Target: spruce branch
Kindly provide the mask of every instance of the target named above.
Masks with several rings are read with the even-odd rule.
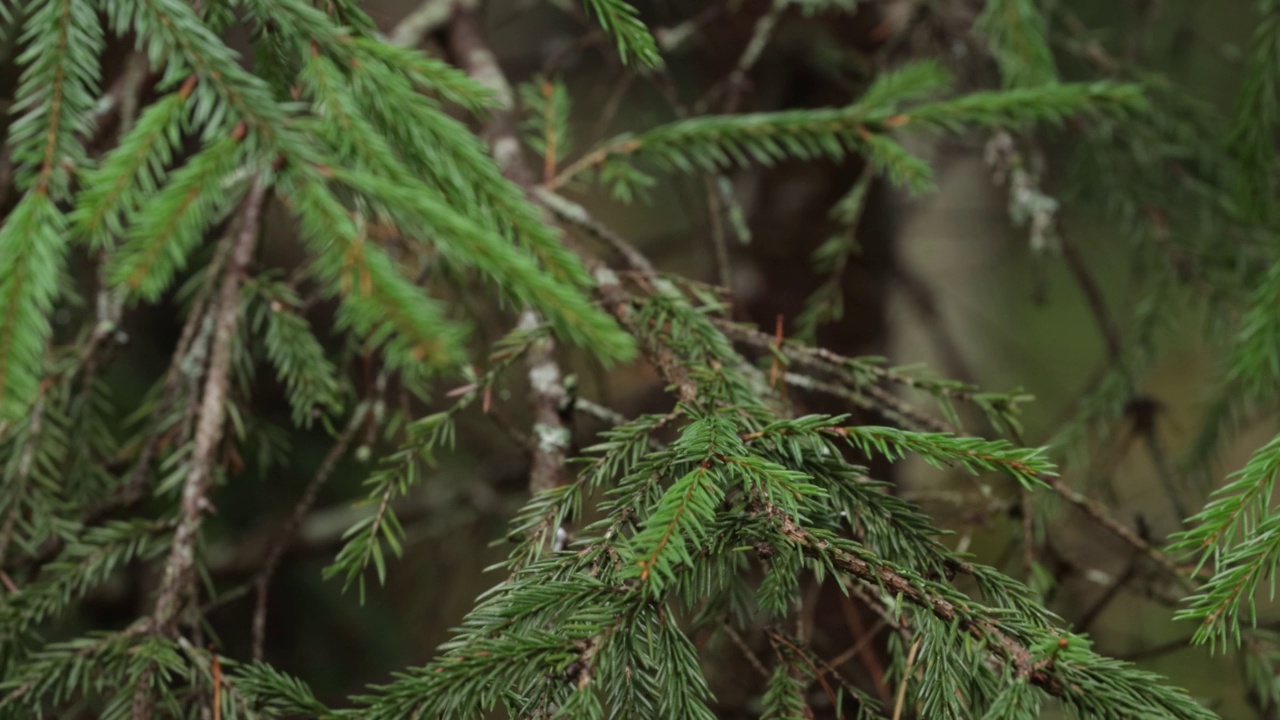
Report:
[[[1259,0],[1257,7],[1259,17],[1250,47],[1244,82],[1238,94],[1228,140],[1228,149],[1241,164],[1241,174],[1236,180],[1236,193],[1245,212],[1260,219],[1270,217],[1269,197],[1276,184],[1273,169],[1276,152],[1271,136],[1280,123],[1280,102],[1276,100],[1280,85],[1280,15],[1280,3],[1273,0]]]
[[[578,261],[562,244],[517,183],[505,178],[473,135],[413,89],[411,78],[393,68],[404,66],[385,50],[354,58],[350,93],[340,90],[333,69],[318,59],[311,64],[311,87],[337,125],[331,137],[338,143],[359,142],[355,150],[372,172],[336,169],[327,172],[389,211],[403,233],[429,238],[453,262],[464,258],[498,280],[503,288],[524,303],[535,305],[563,335],[609,361],[626,360],[634,353],[631,340],[606,316],[586,301],[585,292],[592,284]],[[499,107],[510,108],[510,89],[504,84],[488,87],[471,79],[463,83],[450,73],[435,71],[435,86],[468,85],[467,93],[491,98]],[[512,231],[527,253],[509,253],[507,230]],[[394,157],[393,147],[403,154],[403,163]]]
[[[798,335],[808,339],[816,339],[819,326],[840,320],[844,315],[842,285],[846,268],[859,248],[856,235],[859,222],[862,216],[871,182],[873,165],[869,163],[851,189],[833,207],[830,213],[831,219],[839,223],[842,229],[813,251],[811,261],[816,272],[825,273],[828,278],[810,294],[804,309],[796,320]]]
[[[761,511],[774,522],[782,536],[815,559],[827,559],[836,569],[900,597],[930,613],[944,623],[954,624],[980,642],[986,651],[995,654],[1015,678],[1023,680],[1093,716],[1117,720],[1155,708],[1168,713],[1168,717],[1211,720],[1214,715],[1181,692],[1151,682],[1151,675],[1099,657],[1084,649],[1074,651],[1070,659],[1027,646],[1024,634],[1031,628],[1012,629],[996,614],[975,603],[960,603],[938,594],[927,586],[904,576],[891,567],[817,537],[777,510],[766,507]],[[1071,642],[1067,637],[1050,631],[1056,647]],[[1122,703],[1114,703],[1101,697],[1112,698],[1118,689],[1127,699]]]
[[[159,398],[155,403],[143,402],[144,409],[152,411],[142,413],[151,427],[136,452],[131,469],[117,490],[110,496],[87,505],[79,524],[86,528],[94,528],[116,511],[132,508],[146,497],[154,463],[161,454],[161,447],[168,433],[174,431],[179,421],[173,417],[173,409],[181,405],[184,398],[197,396],[208,355],[208,337],[213,328],[212,312],[215,304],[211,299],[217,290],[217,280],[226,261],[228,242],[218,242],[219,252],[208,267],[207,277],[193,301],[192,306],[165,374],[159,385]],[[48,540],[29,564],[34,572],[52,560],[65,548],[65,538],[53,537]],[[117,301],[112,312],[118,312],[120,308]]]
[[[45,566],[37,581],[8,596],[0,607],[1,639],[16,646],[25,641],[28,631],[50,617],[65,610],[68,606],[108,578],[120,567],[138,559],[150,559],[160,554],[168,544],[163,531],[170,529],[168,524],[148,521],[111,522],[91,529],[64,550],[54,561]]]
[[[1028,488],[1045,487],[1047,478],[1056,474],[1053,465],[1043,458],[1044,448],[1019,448],[1002,439],[993,441],[941,433],[924,433],[868,426],[839,427],[834,424],[825,431],[840,437],[867,454],[878,453],[892,460],[912,452],[936,467],[953,463],[971,472],[998,471],[1008,474]]]
[[[1280,521],[1270,507],[1271,494],[1280,470],[1280,437],[1273,439],[1255,453],[1243,469],[1236,473],[1228,484],[1220,488],[1200,513],[1190,519],[1192,527],[1176,536],[1171,550],[1199,555],[1198,572],[1212,556],[1215,560],[1214,573],[1179,613],[1177,617],[1197,620],[1201,623],[1194,637],[1195,642],[1241,640],[1241,629],[1238,620],[1242,605],[1247,605],[1252,620],[1256,624],[1256,605],[1254,598],[1259,583],[1274,572],[1275,559],[1280,556]]]
[[[424,464],[432,461],[434,449],[454,442],[455,416],[480,398],[487,405],[493,383],[525,355],[540,336],[539,327],[532,331],[517,328],[499,343],[490,358],[491,366],[479,377],[471,376],[471,382],[449,394],[457,399],[448,409],[408,423],[404,430],[406,439],[399,449],[384,459],[380,468],[364,482],[368,489],[364,503],[375,508],[344,532],[342,545],[333,561],[323,572],[324,578],[343,577],[345,590],[356,583],[362,600],[365,593],[364,573],[372,563],[380,583],[386,580],[386,561],[384,545],[398,556],[403,550],[404,530],[392,504],[395,497],[404,495],[422,479]]]
[[[214,113],[217,103],[205,102],[196,108],[194,116],[200,124],[216,119],[242,121],[251,135],[266,145],[287,153],[289,157],[308,157],[299,137],[286,129],[286,112],[282,103],[276,100],[268,84],[242,67],[235,54],[214,32],[191,6],[182,0],[119,0],[117,11],[109,15],[112,29],[122,34],[136,31],[152,65],[166,65],[162,60],[177,59],[186,64],[231,112],[228,119],[225,112]],[[220,123],[207,125],[206,136],[223,129]]]
[[[0,230],[0,419],[11,422],[25,413],[38,393],[42,376],[41,367],[51,329],[48,317],[58,293],[58,284],[61,279],[63,258],[66,251],[66,218],[48,194],[29,191],[6,218]]]
[[[870,169],[832,212],[842,229],[814,258],[833,278],[807,315],[812,325],[839,314],[838,278],[856,250],[854,231],[873,173],[917,193],[932,188],[933,169],[899,140],[905,132],[1011,131],[1078,118],[1066,158],[1086,169],[1091,191],[1161,277],[1139,313],[1138,341],[1120,343],[1106,324],[1114,367],[1083,413],[1091,424],[1119,417],[1176,288],[1211,289],[1215,328],[1237,336],[1228,383],[1265,401],[1278,394],[1269,308],[1277,293],[1265,225],[1247,226],[1274,179],[1241,155],[1268,136],[1275,2],[1266,0],[1228,153],[1205,142],[1233,125],[1115,62],[1107,72],[1137,78],[1155,106],[1144,108],[1137,84],[1057,84],[1046,13],[1028,0],[990,0],[977,28],[931,25],[982,62],[992,53],[1010,90],[944,95],[948,80],[935,62],[880,73],[850,106],[681,119],[570,154],[570,89],[550,73],[517,95],[530,117],[518,127],[513,90],[482,32],[475,0],[429,0],[386,40],[356,0],[110,0],[54,0],[24,5],[11,161],[20,192],[0,228],[0,478],[0,716],[27,717],[101,708],[103,716],[212,715],[376,720],[504,714],[513,717],[715,717],[731,710],[711,695],[705,639],[796,617],[796,635],[764,627],[776,661],[745,655],[763,677],[765,716],[789,719],[821,708],[861,720],[884,714],[1031,720],[1044,697],[1057,697],[1083,717],[1208,719],[1212,715],[1153,676],[1095,654],[1027,586],[944,545],[937,522],[848,462],[850,452],[1014,477],[1030,527],[1030,488],[1044,484],[1194,592],[1182,616],[1248,644],[1250,686],[1263,706],[1276,665],[1266,636],[1242,630],[1239,616],[1280,553],[1280,529],[1267,502],[1278,466],[1271,442],[1211,502],[1177,547],[1217,561],[1206,584],[1060,478],[1041,450],[965,435],[954,406],[968,402],[1014,438],[1021,393],[996,394],[873,358],[848,357],[727,322],[725,292],[658,271],[630,242],[558,191],[593,177],[627,200],[667,170],[721,176],[729,167],[861,155]],[[504,401],[498,379],[522,363],[535,421],[532,496],[512,520],[506,579],[479,600],[439,656],[332,711],[301,680],[259,663],[244,666],[203,647],[209,611],[254,590],[252,655],[265,654],[268,592],[276,567],[352,443],[404,437],[366,483],[368,509],[337,513],[354,521],[325,575],[363,584],[369,564],[381,580],[410,535],[399,499],[424,478],[436,451],[455,442],[464,408]],[[200,562],[199,542],[222,466],[278,462],[283,439],[338,416],[352,374],[362,372],[370,395],[356,402],[280,532],[232,549],[236,562]],[[566,340],[604,362],[628,361],[638,348],[674,397],[674,408],[629,420],[589,402],[571,408],[556,350]],[[142,560],[163,572],[149,612],[124,631],[44,644],[37,636],[123,566]],[[610,41],[628,64],[655,67],[726,10],[713,7],[654,39],[629,0],[583,0],[598,25],[574,50]],[[186,320],[163,379],[117,408],[108,391],[159,366],[113,367],[142,353],[108,346],[120,327],[167,312],[170,293]],[[864,600],[882,621],[833,661],[815,651],[811,595],[825,580]],[[785,13],[852,13],[852,0],[780,0],[766,3],[729,65],[725,113],[733,113],[745,76],[765,60]],[[478,279],[510,308],[518,326],[491,349],[483,370],[465,363],[484,313],[448,294]],[[851,426],[844,417],[798,414],[786,400],[786,385],[822,392],[877,412],[901,427]],[[833,669],[865,650],[884,626],[893,663],[865,663],[882,701],[877,703]],[[137,58],[105,95],[97,73],[106,32],[135,39]],[[575,477],[568,439],[576,409],[610,424]],[[257,237],[271,187],[296,222],[301,248]],[[727,273],[726,184],[707,182],[718,274]],[[412,420],[436,373],[458,369],[464,377],[441,412]],[[180,498],[171,521],[108,519],[175,489]],[[251,257],[260,243],[271,260],[300,251],[298,269],[279,283],[271,270],[250,278]],[[103,282],[81,300],[81,258],[66,259],[74,242],[86,241]],[[276,379],[291,410],[290,436],[262,416]],[[224,37],[239,22],[251,26],[252,62],[243,62]],[[411,48],[447,25],[450,63]],[[306,310],[336,314],[336,353],[319,333],[327,324]],[[252,579],[239,590],[221,587],[228,569]],[[213,599],[200,606],[197,574],[209,577]],[[1236,253],[1208,252],[1222,228]],[[535,173],[522,152],[519,130],[541,161]],[[144,88],[157,98],[139,114],[133,97]],[[602,114],[612,116],[627,87],[622,82]],[[229,218],[229,235],[207,237]]]
[[[412,381],[419,379],[427,371],[453,365],[461,357],[460,346],[465,329],[447,319],[442,304],[401,274],[384,250],[369,240],[366,220],[350,214],[320,174],[297,167],[283,174],[279,196],[299,219],[304,237],[315,254],[313,260],[316,273],[325,283],[325,294],[339,294],[342,300],[340,321],[367,339],[370,347],[380,349],[388,363]]]
[[[21,447],[11,470],[5,473],[4,484],[7,508],[0,526],[0,569],[5,568],[5,562],[19,522],[29,501],[27,496],[31,491],[29,485],[41,437],[41,431],[45,419],[46,399],[37,399],[25,423],[25,431]]]
[[[501,236],[485,229],[424,192],[413,192],[417,188],[382,182],[369,175],[347,170],[334,170],[334,177],[382,206],[401,228],[411,228],[421,233],[421,237],[433,239],[432,245],[446,261],[470,264],[490,277],[525,306],[535,308],[549,319],[558,334],[610,361],[626,359],[631,351],[631,340],[619,331],[615,322],[598,310],[581,290],[540,272],[538,265],[529,254],[513,250]]]
[[[212,144],[190,159],[150,201],[146,213],[133,224],[124,243],[113,256],[109,272],[112,282],[125,288],[129,293],[154,302],[172,281],[176,273],[185,267],[189,255],[210,225],[219,220],[222,213],[235,206],[240,198],[234,193],[206,193],[202,189],[218,184],[244,162],[242,130]]]
[[[338,371],[327,357],[325,349],[312,331],[306,319],[296,311],[301,301],[288,287],[277,283],[256,282],[252,285],[258,300],[256,311],[251,313],[251,328],[261,334],[268,360],[275,368],[279,379],[284,382],[295,426],[310,427],[317,416],[339,410],[341,406]]]
[[[990,0],[975,23],[975,29],[984,35],[991,53],[998,63],[1003,79],[1007,87],[1031,87],[1056,81],[1056,68],[1048,37],[1048,19],[1035,0]]]
[[[84,188],[79,194],[71,219],[78,232],[98,246],[105,244],[108,237],[124,235],[126,214],[138,210],[144,198],[155,195],[166,174],[165,169],[172,161],[179,139],[175,131],[196,86],[195,75],[187,79],[181,89],[144,108],[138,120],[100,164],[86,174]]]
[[[839,160],[856,152],[867,153],[871,160],[911,186],[922,189],[924,168],[886,134],[904,126],[954,133],[969,127],[1016,128],[1037,123],[1060,125],[1070,114],[1101,111],[1122,112],[1141,106],[1141,91],[1133,86],[1102,83],[1056,85],[996,92],[980,92],[903,109],[888,101],[872,106],[860,102],[843,108],[697,117],[678,121],[638,134],[623,134],[588,152],[544,185],[553,192],[587,171],[599,171],[601,179],[612,184],[615,194],[627,199],[638,176],[627,164],[643,160],[667,171],[711,171],[757,163],[768,166],[787,158]]]
[[[303,716],[324,720],[334,717],[334,713],[315,697],[311,689],[302,681],[259,661],[248,664],[234,664],[223,658],[222,663],[228,666],[236,688],[264,718]]]
[[[97,98],[100,81],[98,58],[105,43],[105,36],[93,3],[83,0],[58,0],[36,6],[27,18],[23,38],[31,42],[17,59],[24,67],[13,109],[18,117],[8,134],[15,166],[14,177],[18,190],[63,200],[68,192],[71,174],[85,164],[86,156],[81,140],[91,128],[93,107]]]
[[[648,68],[660,68],[663,62],[655,40],[639,17],[638,11],[625,0],[583,0],[583,4],[594,14],[601,27],[613,38],[619,56],[625,64],[635,63]]]
[[[64,701],[75,693],[99,692],[104,688],[118,683],[141,682],[147,671],[138,665],[150,662],[156,654],[145,652],[155,648],[156,639],[146,638],[148,623],[141,618],[120,631],[79,638],[46,646],[40,655],[0,685],[0,711],[9,711],[16,707],[37,708],[46,696],[52,696],[55,701]]]

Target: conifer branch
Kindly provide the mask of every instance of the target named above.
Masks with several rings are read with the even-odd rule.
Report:
[[[85,162],[84,148],[79,140],[91,125],[93,105],[97,97],[99,82],[98,56],[106,40],[94,6],[86,0],[57,0],[36,6],[27,18],[27,36],[35,39],[17,59],[25,66],[13,111],[22,114],[21,121],[12,127],[9,140],[13,147],[16,183],[19,189],[60,200],[65,198],[71,173]]]
[[[144,196],[155,192],[158,182],[165,178],[162,169],[171,162],[177,138],[172,133],[196,87],[196,76],[191,75],[180,89],[146,108],[137,121],[120,140],[119,144],[98,167],[88,173],[71,219],[78,231],[97,245],[103,244],[107,236],[121,236],[124,232],[124,217],[127,210],[138,207]]]
[[[661,67],[663,63],[655,40],[638,16],[638,11],[625,0],[583,0],[584,4],[592,11],[601,26],[614,40],[617,51],[623,62],[629,64],[633,61],[643,66],[654,68]]]
[[[51,329],[48,319],[55,298],[67,244],[65,238],[65,217],[46,193],[28,193],[8,216],[0,230],[0,418],[11,421],[23,415],[39,391],[41,380],[41,362]]]
[[[1280,471],[1280,436],[1254,453],[1245,467],[1234,475],[1231,482],[1219,489],[1200,513],[1190,519],[1192,527],[1176,536],[1172,550],[1199,555],[1198,573],[1212,556],[1216,561],[1213,575],[1190,599],[1177,617],[1197,620],[1201,623],[1193,638],[1200,643],[1219,639],[1240,641],[1241,629],[1238,620],[1242,604],[1248,607],[1252,620],[1256,623],[1255,593],[1260,582],[1274,572],[1276,558],[1280,556],[1280,521],[1270,507],[1271,494]]]
[[[121,11],[110,15],[116,30],[123,33],[135,30],[143,38],[149,57],[179,58],[193,69],[202,85],[207,84],[232,112],[232,117],[242,122],[255,137],[271,147],[288,152],[291,157],[308,156],[298,146],[299,137],[286,134],[284,127],[285,112],[265,81],[247,71],[239,64],[233,51],[222,42],[189,4],[180,0],[121,0]],[[206,103],[202,109],[206,119],[212,106]]]
[[[768,166],[787,158],[813,159],[823,157],[838,160],[857,152],[865,152],[873,163],[915,188],[923,189],[925,169],[887,134],[908,125],[934,131],[957,132],[968,126],[991,128],[1015,128],[1036,123],[1061,125],[1067,116],[1079,112],[1123,112],[1141,106],[1141,93],[1137,87],[1104,83],[1054,85],[992,93],[975,93],[902,110],[892,103],[880,104],[881,92],[874,87],[868,99],[845,108],[699,117],[677,121],[637,135],[623,134],[586,153],[544,186],[553,192],[586,172],[599,170],[601,179],[612,184],[615,195],[629,199],[633,186],[641,176],[625,164],[645,160],[664,170],[691,171],[697,169],[714,172],[727,167],[756,163]],[[883,81],[890,87],[899,79]]]
[[[36,582],[23,587],[0,604],[0,618],[4,629],[0,634],[6,643],[23,643],[30,629],[59,612],[110,577],[118,568],[136,559],[150,559],[160,554],[166,545],[163,531],[170,529],[170,524],[145,521],[111,523],[91,530],[74,544],[66,548],[57,559],[46,567]]]
[[[0,525],[0,569],[4,568],[9,548],[24,506],[23,498],[30,491],[27,487],[35,458],[45,414],[46,401],[38,397],[27,419],[25,436],[13,477],[4,485],[9,506]]]
[[[1280,126],[1280,101],[1276,100],[1280,87],[1280,17],[1280,3],[1273,0],[1260,0],[1257,4],[1259,19],[1251,42],[1244,84],[1239,93],[1228,140],[1229,149],[1242,165],[1242,172],[1236,183],[1236,192],[1245,211],[1258,218],[1268,218],[1270,211],[1270,190],[1275,187],[1274,164],[1276,150],[1271,138],[1276,128]]]
[[[1019,637],[1020,631],[1014,631],[980,605],[958,603],[938,595],[890,567],[864,556],[858,556],[814,535],[774,508],[764,507],[762,513],[776,523],[781,535],[816,559],[827,558],[835,568],[926,610],[944,623],[955,624],[979,641],[984,649],[998,657],[1016,677],[1066,701],[1079,710],[1103,718],[1123,719],[1128,711],[1101,702],[1088,689],[1109,686],[1124,687],[1137,707],[1159,707],[1172,718],[1211,719],[1215,716],[1180,692],[1147,685],[1149,678],[1146,673],[1130,670],[1117,663],[1110,674],[1089,667],[1088,660],[1102,660],[1085,649],[1071,660],[1055,658],[1056,654],[1033,650]],[[1058,634],[1055,646],[1066,647],[1071,641],[1065,636]]]
[[[1056,81],[1056,69],[1048,38],[1047,19],[1035,0],[990,0],[974,27],[986,36],[990,50],[997,62],[1006,85],[1010,87],[1029,87]]]

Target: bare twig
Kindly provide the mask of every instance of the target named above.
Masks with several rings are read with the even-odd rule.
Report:
[[[533,463],[529,487],[531,495],[569,483],[571,476],[566,464],[571,438],[571,431],[563,414],[568,398],[559,366],[553,354],[554,344],[548,336],[536,341],[528,352],[528,374],[534,416],[533,433]],[[521,314],[520,327],[528,329],[536,328],[542,321],[537,312],[528,310]]]
[[[475,7],[477,0],[425,0],[414,10],[404,17],[388,35],[390,44],[402,47],[415,47],[428,35],[444,27],[452,18],[456,7]]]
[[[232,349],[241,316],[240,288],[259,235],[259,218],[267,197],[268,183],[262,175],[256,178],[244,205],[241,228],[235,240],[231,256],[220,287],[213,342],[194,437],[194,447],[183,489],[180,509],[181,515],[165,565],[151,620],[150,631],[162,635],[172,635],[176,628],[180,599],[188,588],[195,563],[196,541],[206,512],[213,508],[206,495],[215,477],[216,454],[224,429]],[[135,694],[134,712],[135,720],[146,720],[150,715],[149,683],[140,683]]]
[[[917,638],[911,646],[907,656],[902,678],[896,696],[892,717],[893,720],[900,720],[904,708],[907,688],[923,638]]]
[[[271,580],[282,558],[314,504],[320,491],[358,434],[369,412],[371,401],[367,400],[357,407],[345,431],[326,455],[288,520],[278,533],[254,582],[256,597],[252,629],[252,649],[254,660],[263,659],[265,640],[268,592]]]
[[[743,654],[755,671],[763,678],[767,678],[771,675],[760,659],[736,630],[729,623],[723,623],[722,629],[726,635]]]
[[[1120,329],[1108,308],[1100,286],[1088,268],[1083,257],[1073,242],[1063,241],[1061,245],[1063,256],[1093,315],[1106,344],[1111,363],[1122,363],[1122,345]]]
[[[1103,506],[1066,485],[1059,477],[1045,478],[1050,487],[1060,496],[1069,502],[1109,532],[1151,559],[1188,591],[1194,591],[1197,585],[1188,572],[1181,568],[1165,553],[1113,518]]]
[[[854,391],[842,385],[826,382],[798,373],[787,372],[783,374],[783,378],[788,385],[841,398],[859,407],[883,414],[907,428],[936,432],[957,433],[956,429],[944,421],[922,413],[882,388],[871,386],[865,388],[866,394]]]
[[[571,476],[566,464],[572,433],[562,412],[568,398],[560,368],[554,356],[554,341],[548,337],[540,339],[530,347],[527,358],[533,412],[532,465],[529,488],[533,494],[567,483]],[[451,46],[461,65],[472,77],[492,90],[500,103],[486,129],[495,159],[504,175],[528,190],[534,186],[534,173],[525,163],[521,155],[514,114],[514,94],[495,56],[482,37],[477,19],[471,8],[461,7],[451,27],[450,38]],[[520,314],[519,327],[531,331],[544,321],[535,310],[527,309]]]
[[[1079,618],[1074,624],[1075,633],[1085,634],[1097,619],[1105,610],[1119,593],[1137,575],[1137,564],[1129,562],[1122,573],[1115,577],[1106,587],[1101,595]]]
[[[536,198],[541,202],[561,221],[580,227],[595,239],[603,243],[622,256],[627,265],[648,278],[655,277],[658,273],[648,259],[627,240],[607,226],[592,217],[585,207],[547,189],[538,186],[533,191]]]
[[[748,74],[755,65],[763,53],[781,16],[793,0],[774,0],[755,23],[751,37],[731,72],[721,84],[696,104],[699,113],[704,111],[718,92],[725,92],[724,112],[731,113],[736,111]]]

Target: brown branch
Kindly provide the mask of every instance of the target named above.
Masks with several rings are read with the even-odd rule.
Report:
[[[925,414],[882,388],[874,386],[867,386],[865,395],[843,386],[816,379],[806,375],[788,372],[783,374],[784,381],[789,385],[843,399],[857,406],[886,416],[907,428],[932,432],[943,432],[957,434],[958,430],[946,422]]]
[[[263,660],[266,628],[267,604],[270,582],[284,554],[294,539],[315,502],[321,488],[327,481],[359,432],[369,411],[371,401],[367,400],[354,411],[347,429],[328,452],[296,505],[290,517],[278,533],[254,582],[256,593],[255,609],[252,626],[252,651],[254,660]]]
[[[473,7],[477,0],[425,0],[419,6],[404,17],[388,35],[388,42],[393,45],[404,47],[414,47],[420,44],[424,38],[440,29],[449,22],[453,15],[455,7],[462,6]]]
[[[918,652],[922,643],[922,638],[917,638],[912,644],[908,653],[899,687],[897,692],[892,715],[892,720],[900,720],[905,704],[907,686],[913,672]]]
[[[1060,477],[1049,477],[1044,480],[1058,495],[1073,505],[1109,532],[1152,560],[1183,587],[1189,591],[1193,591],[1198,587],[1187,571],[1181,568],[1165,553],[1145,540],[1132,530],[1113,518],[1102,505],[1069,487]]]
[[[533,463],[529,485],[530,493],[534,494],[567,484],[572,478],[566,464],[572,432],[562,411],[568,402],[568,394],[564,385],[559,366],[553,354],[554,344],[549,336],[537,340],[528,350],[528,376],[531,388],[531,403],[534,411],[533,426]],[[530,329],[538,327],[543,320],[535,311],[527,310],[521,314],[520,327]]]
[[[770,677],[770,673],[761,660],[737,631],[736,629],[726,622],[722,624],[721,628],[725,634],[741,652],[755,671],[763,678],[767,679]]]
[[[527,359],[533,417],[533,436],[531,440],[532,464],[529,487],[532,495],[568,483],[572,476],[566,464],[572,433],[563,411],[568,399],[560,367],[554,356],[555,344],[549,336],[538,340],[529,348]],[[494,54],[482,37],[478,21],[472,8],[460,6],[450,30],[450,45],[462,68],[477,81],[487,86],[499,100],[500,104],[486,128],[493,154],[504,176],[528,190],[536,184],[535,176],[522,157],[513,104],[514,94]],[[542,316],[534,309],[526,309],[520,315],[519,328],[532,331],[543,323]]]
[[[1081,253],[1074,243],[1063,239],[1061,243],[1062,252],[1067,265],[1087,303],[1106,344],[1111,363],[1121,364],[1123,350],[1120,329],[1109,309],[1100,286],[1089,269]]]
[[[563,196],[541,187],[535,187],[533,191],[535,198],[545,206],[561,221],[579,227],[593,238],[609,247],[620,255],[628,266],[650,280],[657,276],[657,271],[649,260],[627,240],[607,226],[592,217],[585,208]]]
[[[168,637],[175,633],[181,598],[188,591],[195,562],[196,544],[205,513],[213,509],[207,495],[216,476],[215,469],[217,450],[223,435],[227,406],[227,395],[234,340],[238,332],[241,313],[240,300],[241,285],[259,236],[259,219],[268,193],[268,183],[261,174],[255,180],[243,207],[242,226],[236,238],[220,288],[212,348],[194,435],[194,447],[183,489],[180,508],[181,516],[176,529],[151,618],[150,632]],[[147,684],[140,683],[135,694],[134,719],[148,720],[151,709]]]

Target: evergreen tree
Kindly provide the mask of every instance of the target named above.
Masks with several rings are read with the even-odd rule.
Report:
[[[1059,475],[1136,406],[1141,373],[1160,355],[1164,309],[1176,301],[1203,308],[1223,358],[1217,409],[1175,476],[1208,481],[1210,461],[1248,414],[1272,411],[1280,394],[1280,253],[1273,238],[1280,6],[1263,0],[1235,113],[1225,116],[1156,73],[1106,50],[1064,3],[1006,0],[948,4],[970,22],[911,21],[944,35],[852,75],[849,102],[827,108],[741,112],[713,98],[736,94],[785,16],[848,17],[866,4],[839,0],[775,0],[759,14],[729,78],[671,120],[595,142],[572,136],[575,89],[554,73],[515,85],[490,44],[474,0],[432,0],[384,34],[356,0],[0,0],[20,76],[10,106],[6,169],[12,185],[0,243],[0,717],[427,718],[716,718],[701,641],[728,637],[766,679],[752,706],[758,717],[1031,719],[1056,706],[1085,718],[1215,718],[1215,711],[1162,677],[1103,654],[1045,603],[1054,580],[1032,560],[1029,584],[944,543],[937,522],[864,466],[914,456],[934,466],[1008,479],[996,487],[1021,507],[1028,553],[1059,500],[1148,559],[1148,591],[1176,602],[1199,642],[1242,658],[1256,707],[1280,706],[1276,639],[1257,626],[1257,592],[1280,556],[1280,516],[1270,504],[1280,460],[1280,438],[1264,444],[1167,545],[1143,537]],[[1129,240],[1146,295],[1120,338],[1105,319],[1112,360],[1067,430],[1046,447],[1028,447],[1019,434],[1020,393],[997,394],[869,357],[845,357],[816,344],[819,329],[844,313],[838,292],[873,176],[918,195],[934,188],[934,170],[904,139],[939,135],[984,140],[1009,186],[1011,216],[1039,246],[1077,257],[1057,231],[1059,202],[1100,207]],[[325,571],[324,593],[364,593],[394,572],[407,538],[396,501],[432,479],[433,462],[450,451],[465,413],[522,403],[531,407],[529,497],[511,519],[509,559],[436,657],[341,702],[263,660],[269,585],[285,551],[346,455],[377,454],[358,503],[364,508]],[[796,332],[766,332],[736,321],[723,290],[661,270],[581,203],[590,192],[641,206],[669,176],[723,178],[740,167],[855,158],[870,168],[830,211],[843,227],[812,259],[832,279],[815,290]],[[289,457],[283,437],[323,432],[329,447],[302,499],[251,511],[286,519],[247,585],[227,586],[208,574],[211,517],[241,511],[225,502],[247,457],[269,467]],[[793,628],[808,575],[874,607],[887,631],[886,698],[845,677]],[[707,32],[705,12],[658,34],[627,0],[564,3],[640,77],[670,84],[668,63]],[[569,388],[568,356],[608,369],[650,365],[670,390],[663,411],[622,418]],[[175,348],[144,390],[119,382],[123,325],[172,305],[184,319]],[[147,603],[131,621],[69,636],[63,623],[93,591],[134,566],[150,569]],[[205,619],[216,606],[254,603],[251,656],[228,657]],[[828,394],[878,417],[796,413],[787,388]],[[574,449],[566,416],[590,410],[610,420],[592,447]],[[286,429],[260,411],[253,398],[278,385],[291,407]],[[1056,162],[1066,180],[1056,198],[1043,187],[1041,157]],[[117,82],[107,87],[103,68],[117,50],[128,54]],[[475,329],[498,319],[509,330],[486,346]],[[772,654],[759,658],[741,636],[761,637]],[[1197,491],[1174,482],[1167,491],[1180,504]],[[935,50],[959,43],[970,49],[960,61]],[[516,375],[529,387],[525,397],[505,392]],[[446,39],[443,51],[420,51],[426,38]],[[250,54],[231,49],[247,29]],[[270,260],[296,251],[296,268]],[[717,13],[749,12],[729,1]]]

